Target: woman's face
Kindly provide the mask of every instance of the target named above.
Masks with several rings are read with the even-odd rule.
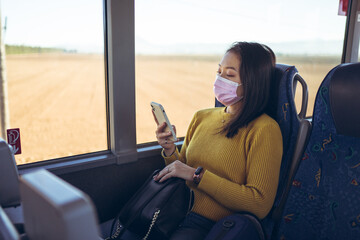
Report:
[[[237,83],[242,84],[242,82],[240,78],[240,62],[239,56],[232,52],[227,52],[223,57],[219,65],[218,69],[217,74],[224,78]],[[237,89],[237,95],[239,96],[243,96],[243,86],[239,86]]]

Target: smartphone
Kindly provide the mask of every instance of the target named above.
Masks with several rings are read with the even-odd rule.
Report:
[[[170,123],[170,122],[162,105],[158,103],[154,102],[151,102],[151,104],[152,110],[156,119],[158,123],[158,124],[162,124],[164,121],[166,124],[165,131],[171,131],[172,135],[172,136],[169,137],[169,140],[176,141],[178,141],[177,140],[174,129]]]

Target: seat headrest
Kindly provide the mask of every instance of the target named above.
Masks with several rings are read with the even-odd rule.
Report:
[[[268,106],[266,108],[265,112],[271,117],[277,121],[279,121],[279,117],[278,117],[277,113],[279,106],[279,100],[280,94],[279,92],[282,87],[280,83],[283,78],[290,75],[288,74],[291,73],[289,72],[294,73],[290,70],[294,70],[294,66],[292,66],[284,64],[278,64],[280,63],[276,64],[272,79],[271,78],[270,94]],[[283,82],[285,82],[284,79]]]
[[[356,137],[360,137],[360,113],[359,109],[360,103],[360,63],[351,63],[349,64],[344,64],[339,66],[335,69],[331,79],[330,80],[329,94],[331,111],[336,129],[337,133],[348,136]]]
[[[26,232],[29,239],[45,240],[49,239],[56,240],[61,240],[66,239],[71,240],[76,239],[99,240],[95,208],[91,200],[85,193],[44,169],[42,169],[22,175],[20,179],[20,193],[21,193]]]
[[[291,68],[292,66],[287,65],[283,64],[276,64],[274,71],[270,88],[270,91],[269,102],[265,112],[274,119],[277,120],[277,114],[276,116],[278,106],[279,88],[279,86],[280,82],[287,70]]]

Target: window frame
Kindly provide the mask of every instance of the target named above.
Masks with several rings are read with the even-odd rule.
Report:
[[[358,62],[359,56],[359,50],[360,28],[360,21],[358,21],[358,18],[360,18],[360,0],[349,0],[348,6],[346,23],[343,50],[342,59],[342,63],[351,63]]]
[[[141,159],[154,156],[159,156],[161,148],[156,142],[151,142],[137,145],[136,140],[136,117],[135,94],[135,0],[103,0],[104,24],[104,58],[105,70],[106,110],[108,141],[108,150],[98,152],[94,152],[62,158],[46,160],[22,165],[17,165],[21,174],[39,168],[45,168],[56,174],[63,174],[107,165],[116,164],[120,165],[138,161]],[[355,28],[359,28],[359,23],[351,24],[351,19],[355,19],[356,14],[351,13],[359,7],[359,0],[350,0],[347,19],[345,34],[343,53],[343,62],[350,62],[352,54],[354,54]],[[176,145],[181,146],[183,141],[179,141]],[[356,40],[359,41],[359,35]],[[357,41],[357,50],[359,45]]]

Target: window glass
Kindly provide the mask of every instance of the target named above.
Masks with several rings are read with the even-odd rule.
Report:
[[[2,0],[1,4],[3,32],[3,39],[6,45],[6,70],[8,89],[9,123],[7,128],[20,128],[22,153],[15,156],[17,163],[20,164],[98,151],[107,149],[106,102],[105,91],[103,21],[103,0],[66,0],[58,1],[36,0],[27,1],[13,0]]]
[[[194,113],[200,109],[214,106],[213,84],[218,65],[225,50],[235,41],[254,41],[266,44],[273,49],[277,56],[277,62],[296,66],[300,73],[307,83],[309,88],[309,101],[307,115],[312,115],[314,100],[319,85],[325,76],[333,67],[341,62],[341,58],[346,17],[338,15],[338,0],[326,0],[314,1],[310,0],[296,1],[275,0],[271,1],[261,0],[254,1],[222,0],[201,0],[197,1],[185,0],[174,1],[162,0],[136,0],[135,5],[136,68],[137,132],[137,142],[141,143],[155,140],[154,132],[156,127],[151,114],[149,103],[153,101],[162,103],[171,121],[177,128],[178,136],[184,136]]]

